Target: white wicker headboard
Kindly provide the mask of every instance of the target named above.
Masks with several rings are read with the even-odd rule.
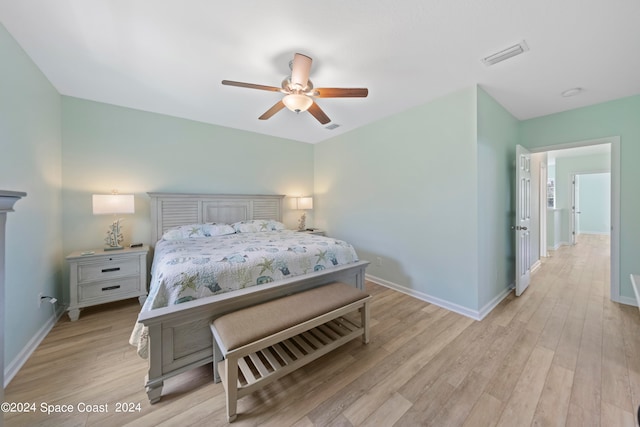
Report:
[[[151,242],[154,246],[167,229],[180,225],[210,222],[226,223],[230,224],[239,221],[257,219],[274,219],[282,222],[282,202],[285,195],[221,195],[177,193],[148,193],[151,199]]]

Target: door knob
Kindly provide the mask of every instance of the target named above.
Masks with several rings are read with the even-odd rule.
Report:
[[[525,226],[517,226],[516,225],[515,230],[521,230],[526,231],[527,229],[527,227]]]

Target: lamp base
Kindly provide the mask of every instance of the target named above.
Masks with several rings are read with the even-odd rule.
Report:
[[[123,241],[123,236],[120,230],[120,223],[121,219],[116,219],[112,224],[107,231],[107,235],[104,240],[106,244],[104,251],[120,250],[125,248],[119,244]]]
[[[105,252],[106,251],[119,250],[121,250],[125,248],[122,246],[108,246],[104,247]]]
[[[304,213],[302,215],[298,221],[299,225],[298,226],[298,231],[304,231],[306,228],[306,212],[302,212]]]

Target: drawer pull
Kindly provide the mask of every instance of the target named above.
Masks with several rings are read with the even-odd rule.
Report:
[[[107,272],[112,272],[121,270],[120,269],[120,267],[116,267],[112,268],[109,268],[100,270],[104,273]]]
[[[116,286],[111,286],[102,288],[102,291],[107,291],[116,289],[120,288],[120,285],[114,285]]]

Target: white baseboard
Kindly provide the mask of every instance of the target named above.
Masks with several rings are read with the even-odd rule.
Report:
[[[618,295],[616,302],[627,305],[638,307],[640,307],[640,289],[638,289],[638,285],[640,285],[640,276],[631,274],[630,279],[632,287],[635,297],[627,297]]]
[[[483,319],[505,298],[511,293],[515,286],[516,285],[512,284],[507,288],[505,289],[488,303],[480,309],[479,314],[479,320]]]
[[[640,307],[640,289],[637,288],[640,284],[640,275],[638,275],[630,274],[630,279],[633,291],[634,291],[635,299],[629,298],[629,300],[633,300],[634,304],[626,303],[624,304],[632,305]],[[620,297],[618,298],[622,298],[624,297]]]
[[[463,306],[414,290],[405,287],[389,281],[367,274],[365,274],[365,279],[382,286],[387,287],[432,304],[475,320],[481,320],[510,293],[511,288],[504,290],[501,294],[497,296],[480,310],[473,310]]]
[[[45,323],[31,339],[15,358],[9,363],[5,369],[4,376],[4,387],[6,388],[11,381],[26,362],[31,355],[51,330],[58,320],[64,313],[66,308],[66,307],[62,305]]]
[[[638,303],[637,303],[635,298],[622,296],[619,296],[617,301],[614,302],[616,302],[627,305],[631,306],[638,307]]]
[[[542,265],[541,260],[539,259],[531,266],[530,270],[531,274],[534,274]]]
[[[572,245],[568,242],[560,241],[562,242],[558,242],[555,246],[548,246],[548,250],[557,250],[562,246],[570,246]]]

